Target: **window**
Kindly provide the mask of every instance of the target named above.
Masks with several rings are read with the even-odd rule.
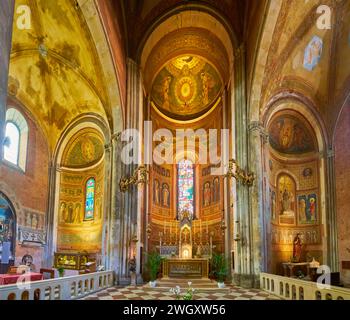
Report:
[[[193,163],[188,160],[181,160],[178,165],[178,214],[187,211],[193,219],[194,216],[194,172]]]
[[[92,178],[88,180],[86,184],[86,196],[85,215],[85,219],[86,221],[93,220],[94,218],[95,197],[95,180],[96,179]]]
[[[6,125],[4,149],[4,160],[16,166],[25,171],[26,165],[27,150],[28,138],[28,126],[26,121],[23,115],[17,110],[13,108],[9,108],[6,113]]]
[[[7,122],[6,127],[5,136],[6,138],[4,148],[4,159],[17,166],[18,164],[19,152],[19,148],[20,132],[18,128],[15,124],[11,122]]]

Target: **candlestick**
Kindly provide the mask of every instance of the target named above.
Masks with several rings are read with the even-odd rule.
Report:
[[[202,243],[202,218],[200,221],[200,243]]]
[[[193,230],[194,244],[196,242],[196,238],[195,227],[195,221],[193,221]]]

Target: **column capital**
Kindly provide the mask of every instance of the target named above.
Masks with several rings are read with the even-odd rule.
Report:
[[[245,46],[246,45],[242,44],[237,48],[235,49],[234,54],[235,58],[239,59],[240,58],[245,54]]]
[[[111,136],[111,142],[116,141],[116,142],[120,142],[121,137],[122,133],[120,132],[116,133]]]
[[[268,141],[269,135],[267,131],[263,125],[260,121],[252,121],[248,126],[248,131],[251,133],[257,132],[261,137],[262,138],[264,143],[267,143]]]
[[[327,159],[328,158],[334,158],[335,157],[335,153],[334,149],[328,149],[326,152]]]

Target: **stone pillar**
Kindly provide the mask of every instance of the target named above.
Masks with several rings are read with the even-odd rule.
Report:
[[[120,242],[122,246],[121,251],[121,255],[119,275],[119,283],[122,285],[130,284],[129,260],[131,259],[131,252],[132,246],[136,246],[136,276],[138,280],[138,283],[142,282],[142,278],[140,274],[140,243],[141,227],[140,223],[141,211],[140,199],[142,199],[142,195],[140,193],[142,189],[132,185],[129,190],[125,193],[122,196],[123,209],[121,215],[121,227]],[[127,103],[126,126],[127,129],[132,129],[143,130],[140,124],[143,119],[141,82],[139,66],[132,60],[128,58],[127,65],[128,69],[127,88]],[[137,168],[139,164],[126,165],[122,164],[122,177],[131,177]],[[142,141],[140,141],[139,150],[134,150],[140,158],[141,153],[140,153]],[[134,236],[138,239],[138,243],[131,243]]]
[[[232,233],[231,235],[233,215],[231,217],[230,196],[230,189],[231,183],[230,179],[224,179],[224,203],[223,216],[225,223],[226,228],[224,236],[224,242],[225,256],[227,260],[229,273],[229,281],[232,277],[231,271],[232,269],[231,265],[232,265],[231,253],[232,249]],[[228,97],[227,90],[224,90],[222,97],[223,109],[223,121],[222,125],[223,129],[227,129],[229,127],[228,110],[229,107],[228,102]],[[229,145],[225,147],[229,149]],[[229,150],[227,150],[227,151],[229,155]],[[224,153],[224,150],[221,151]]]
[[[112,136],[111,146],[112,152],[112,170],[111,177],[113,182],[111,188],[111,208],[110,223],[109,246],[109,269],[115,271],[117,278],[116,280],[118,281],[121,274],[121,269],[123,258],[123,230],[122,228],[124,216],[122,213],[123,201],[123,197],[119,189],[119,182],[122,176],[122,172],[121,153],[122,146],[120,138],[120,134],[116,134]]]
[[[14,11],[14,0],[0,0],[0,64],[0,159],[2,159],[5,124],[6,118],[7,91],[8,81],[9,65],[11,48],[12,34],[13,21]]]
[[[339,270],[338,238],[337,235],[337,224],[336,201],[335,159],[335,153],[333,149],[330,149],[326,155],[327,156],[326,163],[326,212],[327,234],[327,260],[325,261],[330,268],[332,272],[338,272]]]
[[[114,155],[113,148],[113,138],[112,141],[105,145],[105,172],[104,195],[104,216],[104,222],[102,232],[102,263],[109,271],[111,267],[111,256],[112,254],[110,245],[110,241],[112,234],[113,210],[112,193],[114,190],[112,189],[113,183],[112,176],[113,178],[113,159]]]
[[[235,74],[234,83],[235,89],[234,93],[235,97],[235,121],[236,159],[239,166],[246,171],[253,172],[256,178],[253,187],[245,186],[238,182],[236,185],[236,217],[235,221],[236,235],[240,237],[236,244],[234,284],[235,283],[243,287],[259,287],[259,274],[262,268],[262,250],[263,244],[262,239],[264,231],[262,227],[262,223],[263,211],[262,207],[263,201],[262,192],[262,145],[260,125],[252,124],[248,129],[248,122],[246,92],[246,81],[245,74],[246,70],[245,61],[245,49],[243,45],[235,51],[235,66],[234,70]]]
[[[236,257],[235,262],[236,266],[234,276],[234,283],[242,286],[251,287],[252,285],[251,279],[250,246],[250,232],[248,188],[236,182],[236,232],[240,237],[240,241],[237,241],[235,257]],[[246,100],[245,77],[245,51],[243,45],[235,51],[234,81],[235,111],[236,160],[240,167],[247,170],[248,164],[248,152],[247,129],[247,109]]]
[[[249,204],[251,243],[251,272],[254,281],[253,286],[255,287],[259,286],[259,275],[263,270],[265,271],[267,264],[267,243],[265,243],[266,235],[267,235],[266,228],[271,222],[265,220],[268,219],[266,200],[264,196],[266,193],[264,182],[264,158],[263,154],[264,146],[268,140],[268,135],[261,123],[257,122],[251,122],[249,126],[249,170],[255,174],[255,180],[253,185],[249,190]]]

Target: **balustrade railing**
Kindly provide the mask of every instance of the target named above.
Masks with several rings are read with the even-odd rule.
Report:
[[[260,285],[261,289],[281,298],[288,300],[350,300],[350,289],[340,287],[320,285],[320,284],[314,282],[281,276],[264,273],[260,273]]]
[[[99,272],[76,276],[72,276],[46,280],[31,282],[27,281],[26,276],[22,276],[17,284],[0,286],[0,300],[73,300],[80,299],[86,296],[113,286],[114,284],[114,271],[106,271],[104,272]]]

